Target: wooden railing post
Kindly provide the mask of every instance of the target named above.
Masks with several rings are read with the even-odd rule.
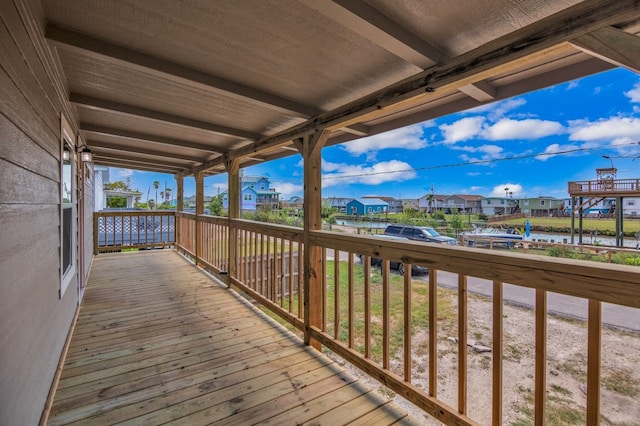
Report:
[[[196,190],[196,226],[195,245],[194,249],[195,253],[195,261],[197,265],[202,254],[202,222],[200,221],[200,217],[204,212],[204,172],[198,172],[195,174]]]
[[[182,176],[175,175],[176,185],[176,198],[177,202],[176,209],[177,213],[182,213],[183,209],[184,180]],[[174,221],[175,237],[176,247],[178,247],[182,244],[180,232],[180,228],[178,222],[178,215],[174,216]]]
[[[237,278],[238,240],[238,230],[234,220],[240,217],[240,188],[239,167],[240,163],[238,159],[227,160],[225,165],[228,175],[228,215],[229,219],[228,234],[228,256],[227,285],[229,285],[233,278]]]
[[[320,349],[320,343],[311,339],[310,334],[311,326],[321,327],[323,306],[325,302],[322,298],[322,270],[321,247],[311,245],[310,231],[321,230],[322,223],[321,212],[321,151],[331,132],[325,129],[295,141],[296,146],[302,154],[304,163],[304,306],[304,318],[305,330],[304,341],[306,345],[312,345],[315,349]]]

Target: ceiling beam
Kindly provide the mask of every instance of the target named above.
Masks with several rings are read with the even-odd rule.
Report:
[[[160,173],[164,173],[174,175],[184,173],[182,172],[177,172],[173,169],[169,169],[162,167],[156,167],[141,165],[136,164],[136,165],[105,159],[97,159],[93,162],[95,165],[113,167],[137,170]]]
[[[117,160],[130,161],[142,164],[155,165],[160,165],[174,168],[183,169],[193,166],[192,162],[182,164],[170,161],[170,159],[166,158],[161,160],[144,158],[128,155],[123,155],[119,152],[115,152],[111,150],[107,150],[96,148],[92,150],[93,157],[104,158],[111,158]]]
[[[70,93],[70,102],[80,107],[107,112],[127,115],[142,118],[160,121],[167,123],[180,125],[195,129],[208,131],[220,134],[238,137],[243,139],[254,140],[259,139],[262,135],[255,133],[192,119],[129,105],[91,97],[75,93]]]
[[[640,4],[635,0],[585,0],[575,5],[492,41],[441,64],[435,65],[415,75],[330,111],[321,114],[291,128],[255,142],[226,155],[224,159],[214,159],[187,171],[188,175],[205,170],[231,158],[238,158],[283,145],[293,140],[323,129],[336,129],[356,123],[429,99],[429,93],[436,91],[448,92],[489,78],[499,73],[515,69],[549,54],[555,49],[563,49],[563,43],[604,27],[636,18],[640,12]]]
[[[135,153],[162,158],[170,157],[176,159],[198,163],[202,163],[203,159],[202,158],[181,154],[176,154],[172,153],[170,154],[137,147],[136,145],[130,145],[124,146],[116,144],[100,141],[89,139],[86,144],[92,149],[103,149],[121,152]]]
[[[486,81],[481,81],[479,82],[460,87],[458,90],[463,93],[479,102],[488,102],[496,99],[496,91],[494,87]]]
[[[183,170],[188,167],[183,165],[167,163],[160,161],[147,160],[139,158],[128,156],[123,156],[119,155],[115,156],[105,153],[97,152],[93,154],[93,158],[99,159],[112,160],[117,161],[124,164],[139,164],[137,165],[152,167],[159,166],[170,169],[174,169],[177,171]]]
[[[122,165],[128,165],[131,167],[136,167],[159,168],[176,173],[183,171],[186,167],[180,167],[170,166],[162,164],[158,164],[136,161],[122,159],[113,157],[105,156],[96,156],[94,162],[99,161],[109,162],[113,162]]]
[[[187,141],[142,133],[100,126],[87,123],[80,123],[80,130],[85,132],[121,138],[140,140],[155,143],[194,149],[220,154],[220,152],[213,150],[214,147],[208,145]]]
[[[364,37],[393,54],[422,69],[451,59],[450,55],[414,34],[373,7],[366,3],[359,0],[303,0],[306,5],[311,7],[328,17]],[[479,101],[487,101],[492,99],[493,88],[487,82],[476,82],[463,87],[460,91]]]
[[[439,62],[445,58],[445,54],[438,48],[426,42],[373,7],[359,0],[301,0],[304,4],[388,51],[410,63],[422,69]]]
[[[640,73],[640,37],[612,27],[606,27],[571,40],[571,44],[584,52],[615,65],[626,68],[636,73]]]
[[[370,135],[370,128],[363,124],[355,123],[351,125],[339,129],[348,133],[362,137],[364,137]]]
[[[294,113],[305,118],[312,116],[320,112],[316,108],[252,87],[247,86],[176,63],[124,47],[71,30],[59,26],[53,23],[47,23],[45,36],[54,46],[70,50],[80,51],[87,55],[110,58],[125,63],[136,66],[148,72],[176,78],[244,98],[248,100],[261,103],[271,108],[276,108]]]

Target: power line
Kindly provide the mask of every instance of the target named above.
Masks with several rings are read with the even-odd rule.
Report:
[[[508,161],[545,156],[555,156],[578,152],[590,151],[595,150],[602,149],[602,147],[593,147],[589,148],[578,148],[567,150],[552,152],[547,152],[531,154],[525,154],[517,156],[502,158],[498,158],[482,160],[477,160],[460,163],[456,163],[415,168],[411,168],[402,170],[395,170],[363,173],[359,174],[343,175],[338,175],[323,177],[323,179],[329,180],[350,178],[370,176],[386,174],[401,173],[449,168],[459,167],[473,165],[493,163],[503,161]],[[619,145],[614,146],[617,147],[639,145],[640,141],[627,144]]]

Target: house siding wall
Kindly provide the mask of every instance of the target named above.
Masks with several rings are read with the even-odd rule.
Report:
[[[60,113],[72,111],[57,94],[66,93],[54,77],[54,62],[42,36],[43,21],[39,2],[16,0],[0,2],[0,76],[0,206],[0,408],[0,425],[33,425],[39,422],[77,305],[78,296],[74,280],[61,299],[59,298],[60,272]]]

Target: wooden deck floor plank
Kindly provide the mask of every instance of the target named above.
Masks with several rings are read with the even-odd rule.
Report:
[[[305,358],[296,347],[291,347],[281,352],[284,359],[280,360],[273,354],[263,354],[249,359],[245,359],[226,364],[216,370],[214,361],[205,362],[194,366],[176,369],[163,374],[148,377],[142,380],[133,380],[123,384],[106,388],[68,400],[61,401],[58,405],[54,405],[50,419],[50,425],[64,425],[90,417],[125,406],[156,397],[166,393],[183,389],[218,377],[253,368],[259,371],[263,363],[272,362],[279,363],[281,368],[287,368],[291,361],[286,359],[289,355]]]
[[[121,320],[114,318],[107,321],[96,323],[91,327],[82,327],[78,330],[76,346],[83,344],[77,342],[82,342],[86,340],[99,341],[105,338],[115,338],[121,335],[129,333],[136,330],[143,329],[148,332],[163,325],[179,323],[182,324],[196,320],[213,320],[213,324],[222,323],[223,325],[227,317],[231,318],[245,316],[251,312],[236,309],[227,305],[226,307],[214,306],[206,306],[181,310],[173,311],[169,308],[163,311],[150,315],[142,315]]]
[[[364,416],[389,403],[389,401],[381,396],[374,392],[370,392],[366,394],[358,396],[328,411],[324,409],[319,415],[304,422],[303,424],[309,426],[320,424],[328,424],[332,425],[341,424],[345,424],[356,420],[360,417]]]
[[[205,309],[207,310],[218,309],[223,306],[229,306],[224,300],[210,300],[208,299],[196,305],[191,300],[183,302],[183,306],[177,307],[175,302],[166,301],[151,303],[147,306],[138,307],[134,310],[123,310],[99,317],[78,317],[82,319],[82,332],[88,332],[102,330],[105,325],[111,326],[109,328],[120,326],[129,323],[135,323],[145,318],[160,317],[175,310],[176,314],[192,312]]]
[[[287,411],[296,407],[308,400],[324,394],[335,392],[357,380],[340,369],[333,366],[322,371],[308,373],[302,377],[292,378],[270,386],[268,392],[260,390],[246,394],[240,397],[230,398],[219,404],[167,423],[167,425],[175,425],[186,424],[193,426],[212,424],[221,425],[241,425],[261,423],[265,419]]]
[[[363,416],[348,423],[349,426],[386,426],[391,425],[416,426],[420,424],[408,415],[400,410],[392,404],[386,404],[379,407]]]
[[[125,425],[156,424],[162,424],[222,403],[228,400],[233,400],[253,391],[270,391],[269,386],[312,372],[325,372],[324,367],[331,362],[322,357],[311,358],[297,355],[287,357],[287,366],[283,368],[280,363],[268,363],[252,369],[239,371],[226,376],[216,377],[177,391],[163,394],[155,398],[147,399],[137,404],[126,406],[86,420],[104,424],[124,423]],[[286,370],[290,375],[283,374]]]
[[[255,328],[253,334],[234,337],[229,333],[229,338],[220,343],[213,344],[210,338],[204,338],[177,345],[166,346],[153,350],[137,352],[123,357],[109,359],[97,364],[88,364],[73,368],[65,368],[64,374],[60,375],[62,380],[77,376],[113,369],[112,372],[140,368],[146,364],[160,364],[166,359],[175,360],[189,356],[206,355],[215,350],[219,350],[224,346],[235,346],[234,350],[240,351],[264,342],[270,342],[277,338],[279,331],[272,328]]]
[[[299,339],[258,310],[171,250],[156,250],[130,255],[100,255],[94,259],[91,273],[49,418],[49,424],[112,424],[120,421],[129,424],[205,424],[215,422],[220,424],[287,423],[323,419],[339,424],[338,418],[382,424],[404,421],[403,413],[385,408],[391,405],[368,397],[371,392],[317,351],[304,346]]]
[[[242,369],[247,369],[265,362],[274,362],[280,356],[286,356],[295,353],[299,348],[292,346],[281,347],[278,341],[271,345],[253,349],[240,353],[233,353],[209,359],[183,359],[128,372],[98,380],[90,381],[73,386],[58,389],[58,394],[52,408],[52,412],[64,411],[67,407],[92,399],[99,400],[113,397],[161,384],[205,371],[215,374],[226,375]],[[279,352],[264,353],[268,350],[278,350]]]
[[[114,339],[82,345],[76,345],[73,349],[69,351],[69,358],[74,359],[101,353],[106,350],[115,350],[127,348],[134,342],[138,345],[143,345],[167,339],[186,337],[192,334],[200,333],[202,331],[208,332],[213,337],[222,334],[228,330],[229,326],[215,326],[211,324],[203,329],[195,329],[193,327],[182,325],[178,327],[170,325],[153,333],[144,333],[144,331],[115,339]],[[264,320],[256,317],[255,315],[247,314],[234,327],[239,329],[255,327],[265,322]]]
[[[372,391],[363,385],[355,381],[330,393],[311,399],[306,402],[270,418],[261,420],[261,424],[268,425],[301,424],[313,418],[319,417],[324,413],[334,409]]]
[[[170,346],[178,346],[189,343],[196,340],[204,340],[208,341],[214,337],[210,329],[204,331],[190,334],[171,339],[161,340],[146,344],[140,345],[130,345],[123,349],[110,350],[113,348],[104,349],[99,353],[66,360],[63,368],[75,368],[80,366],[104,362],[133,354],[146,352],[164,348]],[[237,328],[235,327],[228,329],[227,333],[222,333],[216,334],[216,337],[222,339],[237,338],[251,334],[258,330],[273,329],[272,325],[261,322],[253,327]]]

